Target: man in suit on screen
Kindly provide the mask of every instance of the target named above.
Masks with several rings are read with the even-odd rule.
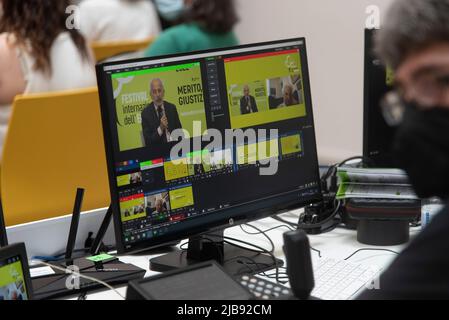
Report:
[[[245,85],[243,89],[244,95],[241,99],[240,102],[240,107],[242,116],[243,115],[258,112],[258,108],[254,97],[250,95],[250,89],[248,85]]]
[[[144,109],[142,113],[142,126],[145,143],[147,147],[164,144],[170,142],[171,142],[171,133],[175,130],[182,129],[182,127],[176,106],[164,100],[165,94],[165,89],[161,79],[153,79],[150,83],[150,95],[153,102]]]

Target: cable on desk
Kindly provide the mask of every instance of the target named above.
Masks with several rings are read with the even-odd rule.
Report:
[[[268,250],[240,240],[232,238],[229,238],[234,241],[239,242],[250,245],[259,249],[260,250],[257,250],[237,245],[237,244],[229,242],[230,241],[222,241],[225,243],[232,246],[252,252],[257,254],[270,253]],[[180,249],[183,251],[187,251],[189,242],[187,242],[189,241],[185,242],[180,245]],[[215,243],[217,242],[209,238],[202,238],[204,239],[211,242],[211,243]],[[213,235],[209,235],[208,236],[213,237],[222,238],[219,236]],[[230,259],[226,261],[230,261],[233,259]],[[222,257],[224,261],[224,257],[220,256]],[[225,239],[227,238],[226,236]]]
[[[250,233],[245,230],[244,229],[242,225],[240,225],[241,230],[246,233],[255,235],[262,234],[269,242],[271,246],[271,248],[270,252],[274,253],[275,249],[275,245],[272,239],[267,235],[266,231],[264,231],[257,227],[250,224],[246,224],[246,226],[250,227],[257,231],[257,233]],[[273,229],[274,228],[270,229],[273,230]]]
[[[185,251],[189,250],[188,249],[188,246],[189,242],[187,241],[183,243],[181,243],[180,248],[180,250]]]
[[[291,222],[276,216],[270,217],[273,219],[279,222],[290,225],[292,227],[299,229],[307,230],[310,229],[315,229],[335,218],[336,214],[333,214],[333,216],[326,219],[319,223],[311,225],[306,225],[306,224],[299,226],[298,223]],[[335,223],[327,228],[322,230],[321,233],[324,233],[329,232],[333,230],[338,227],[341,223],[338,219]]]
[[[70,274],[77,277],[92,281],[102,285],[107,288],[114,292],[124,300],[126,300],[126,298],[113,287],[105,282],[102,281],[92,277],[83,275],[75,271],[57,266],[43,261],[39,262],[44,265],[62,272]]]
[[[272,216],[271,218],[279,222],[281,222],[290,226],[294,228],[297,228],[298,226],[298,224],[294,222],[291,222],[281,218],[278,216]]]
[[[295,229],[292,227],[286,224],[281,224],[283,225],[279,225],[259,232],[251,232],[243,229],[243,225],[242,225],[239,227],[243,230],[242,231],[250,235],[258,235],[263,233],[267,233],[274,230],[282,228],[286,228],[290,230],[290,231],[294,231]],[[253,225],[247,224],[244,225],[248,226],[253,227]]]
[[[249,257],[241,256],[236,256],[225,261],[225,262],[229,262],[235,260],[247,260],[252,264],[245,263],[244,261],[237,261],[240,262],[242,264],[244,264],[250,271],[253,274],[257,272],[257,269],[253,269],[251,265],[251,264],[253,265],[257,268],[259,266],[265,267],[269,267],[270,266],[269,264],[261,263],[256,262],[255,260]]]
[[[265,233],[281,227],[286,227],[292,230],[292,228],[285,226],[279,226],[266,230],[262,230],[252,225],[246,225],[258,231],[255,233],[248,232],[242,228],[242,231],[248,234],[263,234],[269,241],[271,245],[271,250],[266,249],[248,242],[238,239],[230,237],[224,237],[224,243],[241,249],[250,251],[259,254],[266,254],[270,255],[273,260],[276,272],[276,278],[279,283],[279,271],[280,267],[278,265],[277,260],[273,253],[275,249],[274,243],[270,237]],[[261,264],[248,257],[237,256],[229,259],[225,261],[223,257],[222,257],[225,262],[227,262],[238,259],[245,259],[251,262],[254,266],[261,265],[266,267],[269,265]],[[215,235],[207,235],[203,239],[207,240],[213,243],[216,243],[209,237],[222,237]],[[189,244],[187,242],[180,244],[180,248],[183,252],[188,249],[184,247]],[[248,263],[244,263],[253,274],[256,270],[252,269]],[[234,242],[240,243],[257,249],[257,250],[242,246],[235,243]],[[315,251],[319,252],[318,250]]]
[[[288,276],[286,275],[284,276],[280,276],[278,280],[275,281],[279,284],[280,284],[284,285],[288,283],[290,282],[288,281],[290,281]],[[274,281],[274,277],[270,276],[265,276],[269,279],[273,279]]]
[[[341,225],[341,221],[338,221],[326,228],[321,230],[321,233],[327,233],[332,231]]]
[[[257,270],[253,269],[252,266],[242,261],[242,265],[243,264],[250,270],[252,274],[256,274],[266,277],[270,279],[275,279],[277,283],[284,284],[288,282],[289,281],[281,281],[281,279],[286,279],[288,280],[289,278],[286,272],[279,272],[279,273],[276,279],[276,274],[268,274],[269,271],[264,271],[257,273]],[[250,261],[252,265],[256,266],[261,266],[268,267],[269,265],[256,262],[254,259],[247,257],[242,256],[238,256],[231,259],[227,260],[227,262],[232,260],[241,259]],[[284,267],[279,267],[279,269],[287,269]]]
[[[315,252],[317,253],[319,258],[322,258],[321,251],[317,249],[313,248],[315,247],[310,246],[310,249]]]
[[[264,234],[269,241],[272,246],[272,250],[268,250],[264,248],[248,242],[238,239],[230,237],[223,237],[224,241],[223,242],[227,244],[241,249],[250,251],[259,254],[266,254],[270,255],[273,260],[276,271],[276,279],[278,279],[279,269],[278,263],[276,258],[273,253],[275,248],[275,246],[272,240],[265,232],[258,228],[251,225],[247,225],[258,231],[258,235],[260,233]],[[222,260],[226,262],[238,259],[245,259],[251,261],[254,265],[258,265],[269,266],[267,265],[258,263],[252,259],[248,257],[243,257],[239,256],[231,258],[225,261],[221,255]],[[207,240],[213,243],[216,243],[210,237],[214,238],[215,237],[221,239],[221,236],[215,235],[209,234],[211,235],[206,235],[203,239]],[[180,244],[180,250],[184,251],[188,250],[184,247],[189,244],[187,242]],[[243,244],[257,249],[257,250],[242,246],[232,242],[231,241]],[[244,264],[251,270],[252,274],[256,271],[254,269],[250,268],[248,264]],[[217,248],[218,252],[222,253]]]
[[[276,280],[276,274],[268,274],[264,272],[265,273],[259,273],[259,275],[267,277],[268,279],[272,279],[276,281],[278,283],[284,285],[290,281],[290,279],[287,273],[285,272],[280,272]]]
[[[277,258],[275,257],[273,253],[266,249],[257,245],[238,239],[230,237],[225,236],[224,238],[224,242],[230,245],[244,250],[248,250],[259,254],[268,254],[273,260],[276,271],[276,279],[278,279],[279,271],[279,267],[277,262]],[[258,250],[254,250],[234,243],[232,241],[240,243],[257,249]],[[221,237],[217,235],[206,235],[209,237]]]
[[[346,261],[348,260],[358,253],[364,251],[382,251],[389,252],[394,254],[399,255],[399,253],[393,250],[380,248],[362,248],[364,249],[359,249],[343,260]]]
[[[254,233],[244,230],[244,229],[242,225],[239,227],[243,230],[242,231],[250,235],[253,235],[264,234],[264,235],[272,244],[272,245],[274,249],[274,244],[271,239],[266,233],[271,231],[274,230],[284,227],[284,228],[288,228],[290,231],[294,231],[295,229],[285,224],[274,227],[263,231],[254,226],[250,224],[246,224],[244,225],[249,226],[259,231]],[[318,254],[319,258],[321,258],[322,257],[321,252],[320,250],[313,248],[315,247],[310,246],[310,249]]]
[[[249,251],[258,254],[262,254],[267,253],[271,255],[272,255],[272,253],[266,249],[263,248],[246,242],[233,238],[225,237],[225,243],[234,247]],[[258,250],[242,246],[239,245],[226,240],[229,240],[243,243],[243,244],[252,246],[258,249]]]
[[[271,278],[275,277],[275,273],[271,274],[268,273],[273,272],[275,271],[273,270],[267,270],[269,271],[264,271],[258,274],[260,274]],[[279,274],[280,278],[281,276],[283,277],[288,276],[287,273],[287,268],[283,266],[278,268],[281,270],[285,270],[284,271],[280,271]]]
[[[265,253],[269,255],[270,255],[273,260],[273,262],[276,274],[276,281],[279,281],[279,267],[277,259],[274,255],[274,254],[269,251],[257,246],[253,244],[247,243],[246,242],[231,238],[226,238],[229,240],[233,241],[240,242],[246,245],[252,246],[261,250],[262,251],[257,253],[261,254]],[[225,242],[228,243],[228,244],[245,250],[247,250],[249,249],[244,247],[228,241]]]

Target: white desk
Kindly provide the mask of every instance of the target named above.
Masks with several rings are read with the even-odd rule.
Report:
[[[333,231],[322,235],[310,236],[311,246],[321,252],[322,257],[327,257],[342,260],[346,258],[359,249],[366,248],[373,248],[372,246],[368,246],[358,243],[356,237],[356,231],[338,228]],[[372,266],[377,266],[385,269],[394,259],[396,255],[392,253],[380,251],[363,251],[358,253],[349,260],[352,262]],[[238,226],[225,231],[225,235],[250,242],[268,249],[270,245],[267,240],[263,235],[249,235],[245,233]],[[123,256],[119,258],[124,262],[130,263],[147,270],[146,277],[157,274],[149,270],[149,260],[156,255],[139,255],[137,256]],[[268,232],[268,234],[276,245],[275,256],[281,259],[285,260],[284,254],[282,250],[283,240],[283,233],[289,229],[281,228]],[[90,293],[87,297],[88,300],[123,300],[116,293],[106,290]],[[269,218],[252,223],[252,225],[264,230],[280,225],[281,223]],[[282,217],[288,221],[297,222],[299,214],[302,210],[296,210],[283,215]],[[402,244],[401,246],[385,247],[377,247],[394,250],[400,252],[407,246]],[[411,239],[419,233],[420,228],[413,228],[411,231]],[[126,287],[121,287],[117,289],[122,295],[126,296]],[[312,260],[318,259],[318,253],[312,251]],[[252,232],[256,231],[246,226],[245,230]]]

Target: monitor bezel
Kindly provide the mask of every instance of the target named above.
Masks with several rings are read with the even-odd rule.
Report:
[[[23,276],[26,287],[27,294],[28,296],[28,300],[33,300],[34,296],[33,293],[33,289],[31,279],[29,266],[28,261],[25,244],[23,243],[18,243],[1,248],[0,249],[0,261],[4,261],[11,258],[16,257],[20,257],[20,261],[22,266]]]
[[[141,58],[101,63],[97,64],[96,68],[104,137],[112,207],[117,250],[119,254],[136,253],[156,248],[192,237],[221,230],[238,225],[265,218],[322,201],[321,185],[316,186],[319,191],[308,199],[298,200],[297,196],[291,200],[283,202],[274,200],[279,197],[261,199],[220,211],[235,211],[231,218],[223,218],[216,222],[206,223],[200,227],[196,227],[174,235],[164,236],[143,241],[126,246],[123,242],[123,236],[116,179],[114,154],[109,112],[107,104],[108,100],[106,84],[103,77],[107,75],[103,68],[118,65],[165,59],[177,58],[181,57],[244,49],[269,45],[280,45],[284,43],[303,42],[304,59],[302,60],[303,68],[307,71],[303,74],[304,80],[304,87],[309,89],[306,95],[306,101],[310,106],[310,117],[314,124],[314,118],[306,41],[305,37],[300,37],[266,42],[248,44],[231,47],[199,51],[146,58]],[[320,178],[317,147],[315,153],[317,161],[316,175],[318,183]],[[289,192],[290,198],[296,194],[297,189]],[[316,130],[314,125],[313,131],[316,145]]]
[[[370,29],[366,28],[364,31],[364,89],[363,97],[364,95],[363,108],[363,156],[370,161],[371,164],[378,167],[395,167],[393,156],[386,148],[379,149],[374,147],[375,143],[370,134],[372,130],[373,119],[372,114],[372,109],[376,107],[372,102],[372,98],[373,94],[372,90],[373,81],[377,81],[372,76],[375,72],[375,68],[372,64],[372,59],[374,55],[373,48],[373,40],[375,39],[375,35],[380,29]],[[377,152],[374,156],[373,152]],[[380,113],[380,105],[379,108]]]

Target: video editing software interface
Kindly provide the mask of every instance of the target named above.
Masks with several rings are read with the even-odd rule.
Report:
[[[22,263],[20,256],[16,256],[5,259],[7,260],[0,260],[0,301],[5,300],[28,300],[27,290],[25,280]]]
[[[304,40],[298,40],[180,56],[156,60],[139,60],[100,66],[108,113],[107,118],[115,166],[114,177],[115,197],[119,203],[122,244],[126,250],[144,242],[153,243],[165,237],[171,237],[236,217],[239,208],[271,199],[281,199],[283,203],[316,200],[320,193],[318,163]],[[187,149],[181,149],[173,159],[173,148],[180,145],[171,136],[178,129],[184,129],[181,138]],[[231,133],[245,133],[245,139],[226,139]],[[212,130],[223,137],[221,143],[209,136]],[[261,174],[261,169],[275,168],[271,174]],[[212,141],[216,144],[214,148],[208,147]]]

